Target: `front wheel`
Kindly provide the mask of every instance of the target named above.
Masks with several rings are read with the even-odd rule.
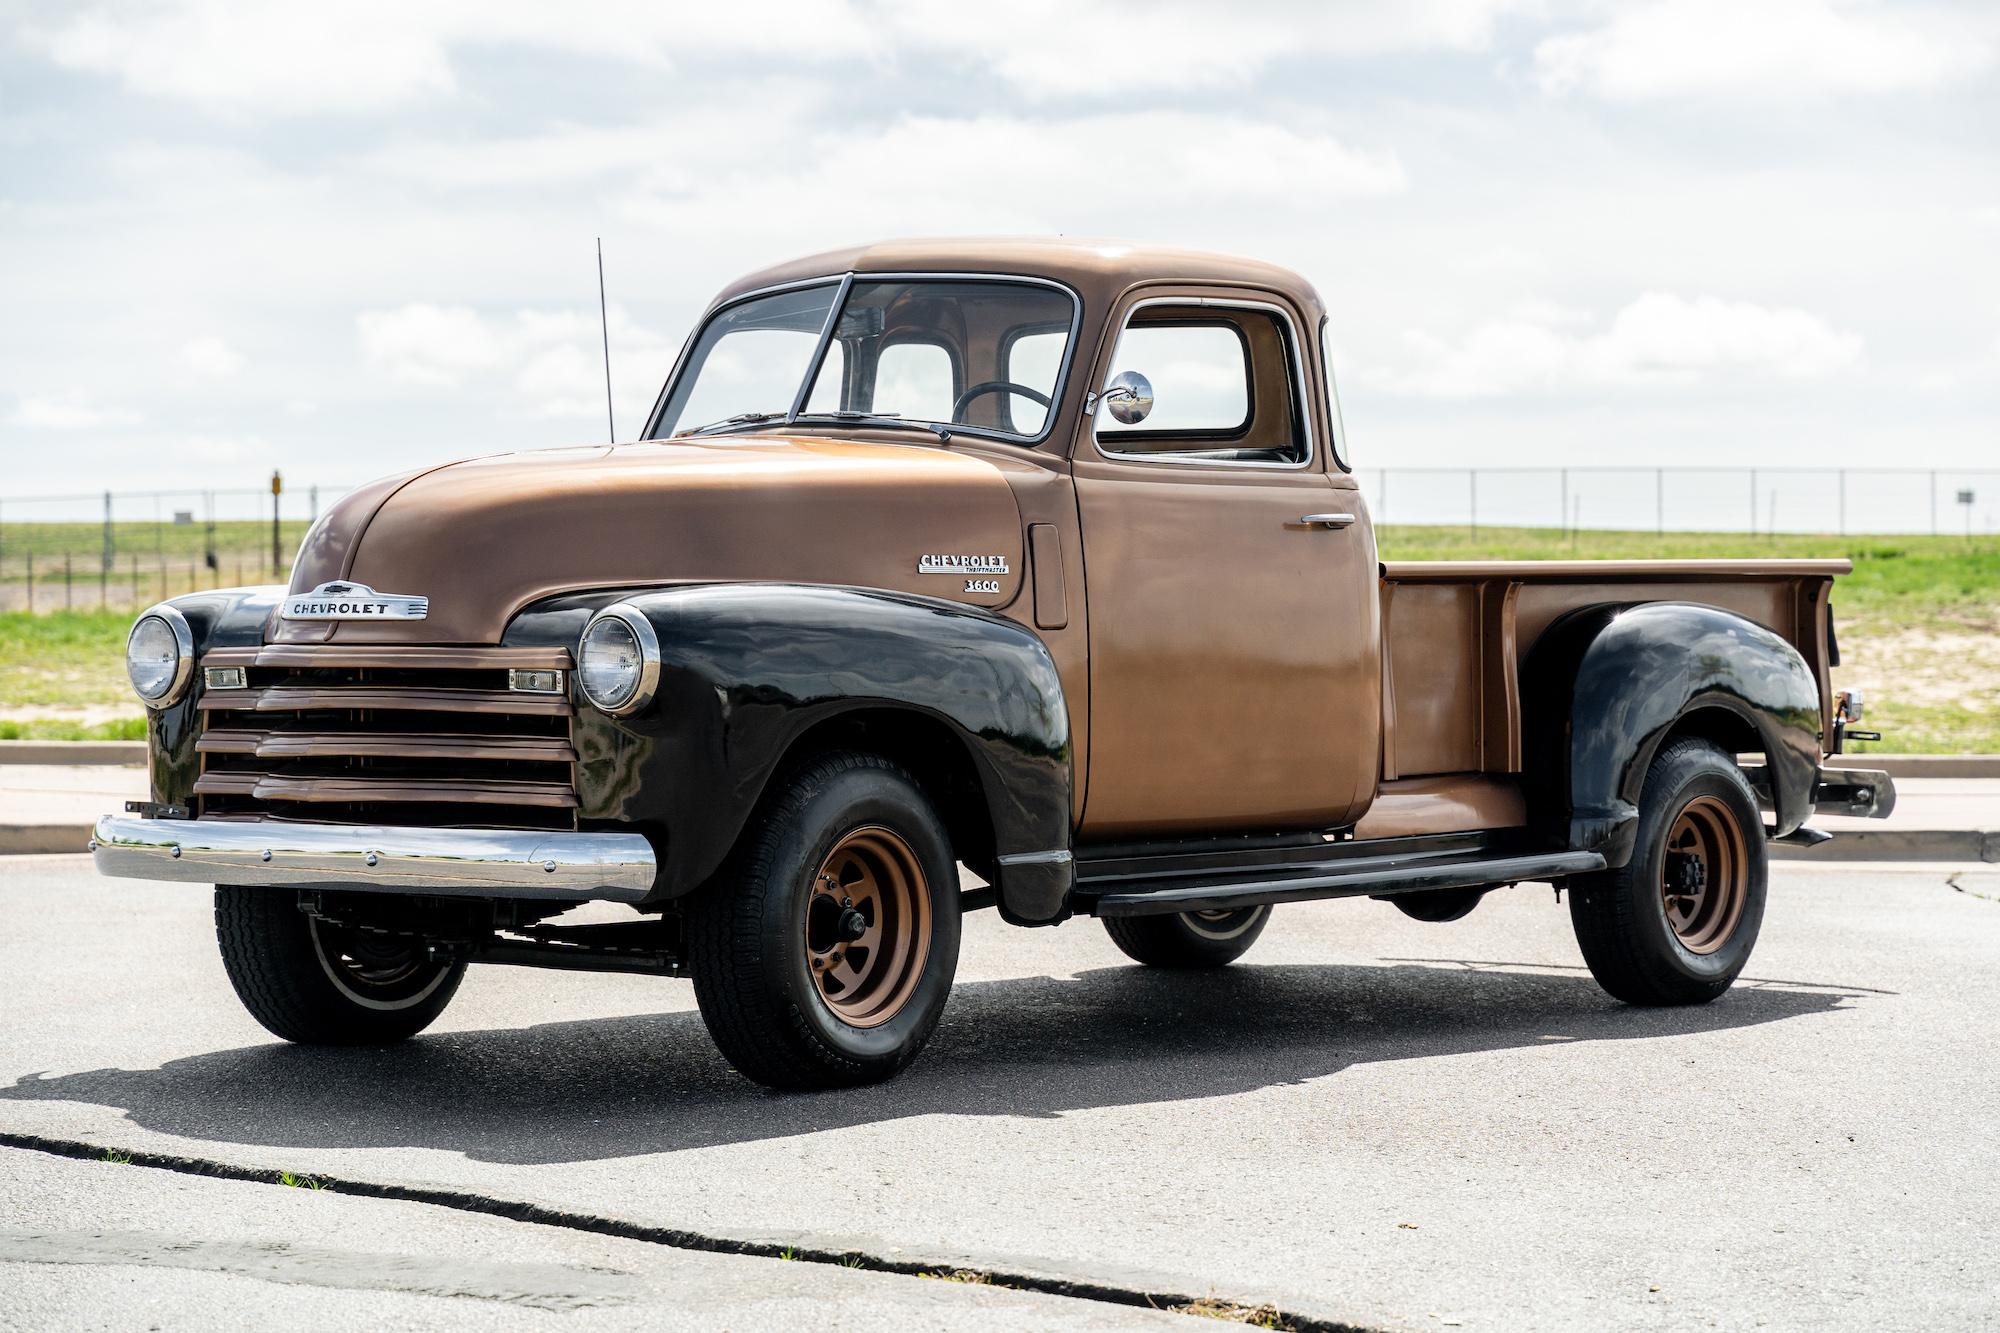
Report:
[[[1594,978],[1613,997],[1637,1005],[1702,1004],[1724,993],[1747,964],[1759,932],[1766,898],[1767,854],[1757,799],[1734,759],[1710,743],[1692,738],[1672,742],[1655,757],[1644,783],[1635,849],[1626,867],[1571,878],[1571,914],[1580,947]]]
[[[299,911],[294,890],[218,884],[215,895],[215,916],[219,946],[228,976],[245,1008],[270,1032],[293,1043],[327,1045],[385,1044],[406,1039],[432,1023],[453,997],[467,967],[464,959],[437,959],[416,939],[337,926]]]
[[[1244,954],[1256,941],[1269,919],[1270,907],[1262,905],[1242,909],[1186,912],[1135,917],[1107,917],[1102,920],[1108,935],[1128,957],[1148,966],[1183,969],[1225,966]]]
[[[688,942],[697,1002],[711,1036],[735,1069],[768,1086],[793,1090],[848,1086],[886,1079],[915,1058],[939,1020],[955,974],[960,938],[959,890],[948,836],[925,794],[903,769],[876,755],[844,751],[816,758],[786,778],[760,811],[722,874],[689,905]]]

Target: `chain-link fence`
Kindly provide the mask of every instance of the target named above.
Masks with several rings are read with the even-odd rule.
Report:
[[[309,485],[170,491],[107,491],[54,496],[0,497],[0,611],[90,609],[132,610],[170,596],[199,589],[286,581],[297,546],[322,507],[352,488]]]
[[[1363,468],[1358,473],[1377,524],[1676,532],[1988,535],[2000,518],[2000,469],[1604,468]]]

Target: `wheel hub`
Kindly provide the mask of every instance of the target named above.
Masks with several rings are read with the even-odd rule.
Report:
[[[1748,892],[1748,857],[1741,828],[1732,810],[1715,796],[1700,796],[1687,803],[1670,828],[1661,868],[1660,890],[1669,924],[1682,945],[1696,954],[1713,953],[1733,935]]]
[[[931,931],[931,906],[926,877],[914,852],[902,838],[886,828],[872,827],[852,831],[835,844],[816,874],[802,923],[811,973],[821,999],[840,1020],[858,1028],[878,1026],[896,1016],[914,991],[927,961]]]

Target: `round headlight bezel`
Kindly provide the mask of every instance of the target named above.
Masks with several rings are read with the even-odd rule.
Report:
[[[150,608],[135,619],[127,637],[126,660],[128,682],[145,707],[152,709],[162,709],[172,706],[185,694],[194,674],[195,646],[191,628],[182,613],[170,604],[162,603]],[[137,683],[132,680],[132,644],[140,630],[149,619],[163,624],[171,635],[177,654],[173,672],[165,688],[158,694],[150,697],[139,690]]]
[[[641,711],[652,702],[658,683],[661,661],[658,638],[649,620],[638,608],[626,603],[619,603],[603,609],[591,618],[578,639],[574,677],[578,693],[594,708],[612,717],[629,717]],[[640,668],[636,686],[628,695],[619,700],[603,701],[594,696],[586,684],[584,653],[592,632],[605,620],[616,620],[631,635],[638,649]]]

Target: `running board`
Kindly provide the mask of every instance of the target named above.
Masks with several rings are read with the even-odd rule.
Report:
[[[1199,876],[1201,883],[1189,883],[1189,875],[1166,876],[1156,880],[1120,878],[1116,891],[1092,895],[1089,880],[1077,885],[1078,908],[1100,917],[1123,917],[1234,909],[1260,905],[1354,896],[1381,896],[1438,889],[1507,884],[1598,871],[1608,864],[1600,853],[1565,851],[1496,857],[1413,852],[1373,856],[1349,856],[1312,864],[1267,865],[1225,874],[1219,871]]]

